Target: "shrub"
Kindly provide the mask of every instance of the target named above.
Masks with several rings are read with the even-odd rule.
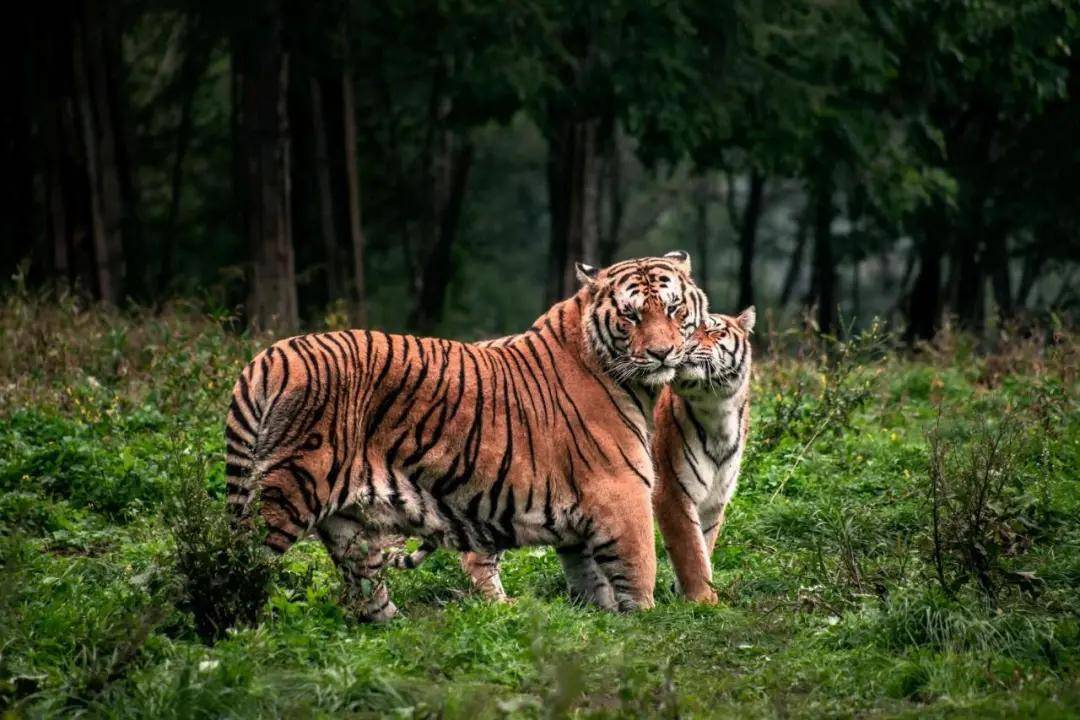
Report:
[[[267,600],[276,565],[273,557],[263,544],[264,530],[255,523],[233,523],[226,510],[225,502],[211,498],[206,489],[205,462],[177,464],[186,467],[180,474],[175,490],[166,507],[166,519],[175,543],[175,564],[181,583],[178,607],[192,614],[197,634],[207,643],[220,638],[228,628],[243,624],[253,624]]]
[[[951,433],[942,430],[939,413],[938,423],[928,436],[930,456],[925,484],[925,497],[930,519],[929,538],[930,558],[938,585],[951,598],[972,579],[987,599],[995,603],[999,590],[1007,584],[1017,585],[1023,590],[1034,591],[1039,581],[1032,572],[1012,570],[1005,560],[1023,555],[1030,549],[1040,525],[1040,499],[1031,492],[1039,484],[1022,461],[1023,448],[1017,418],[1007,414],[999,422],[983,424],[975,427],[956,426]]]
[[[158,503],[164,492],[163,484],[142,467],[137,451],[124,442],[110,439],[107,443],[93,434],[106,429],[106,425],[93,426],[35,410],[22,410],[9,414],[4,432],[0,432],[0,490],[7,492],[43,492],[54,498],[66,500],[74,506],[99,512],[116,521],[127,519],[137,509]]]
[[[776,445],[785,434],[800,442],[810,442],[825,431],[838,435],[850,428],[852,417],[872,396],[877,372],[866,372],[868,367],[883,358],[892,341],[879,322],[875,321],[869,328],[845,341],[831,336],[822,336],[810,342],[812,360],[811,373],[805,373],[806,363],[794,363],[787,367],[770,366],[772,387],[765,388],[766,393],[775,394],[776,400],[755,431],[755,441],[767,449]]]

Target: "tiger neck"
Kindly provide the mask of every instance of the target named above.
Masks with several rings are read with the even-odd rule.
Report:
[[[533,323],[528,332],[539,335],[549,342],[562,346],[570,356],[612,391],[626,393],[627,409],[634,406],[639,412],[647,433],[652,431],[653,409],[661,388],[630,381],[616,381],[604,368],[590,339],[583,315],[590,302],[589,290],[581,287],[573,296],[556,304]]]
[[[702,427],[710,435],[724,432],[733,420],[738,420],[749,399],[749,372],[740,384],[731,389],[717,390],[708,388],[701,383],[693,382],[677,382],[670,387],[678,400]]]

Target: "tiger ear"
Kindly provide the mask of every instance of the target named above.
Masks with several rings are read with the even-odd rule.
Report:
[[[752,332],[756,321],[756,310],[754,306],[750,306],[742,311],[736,318],[736,322],[745,332],[750,333]]]
[[[580,262],[575,262],[576,275],[579,281],[584,285],[588,287],[593,288],[600,270],[599,268]]]
[[[664,258],[671,261],[680,269],[688,275],[690,275],[692,269],[690,257],[687,252],[681,250],[671,251],[672,252],[665,253]]]

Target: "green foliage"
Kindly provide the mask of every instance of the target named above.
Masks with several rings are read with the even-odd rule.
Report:
[[[17,342],[31,343],[28,302],[50,342],[94,369],[120,362],[124,373],[92,375],[49,355],[0,406],[0,588],[0,702],[19,716],[191,717],[368,716],[516,717],[733,716],[1066,716],[1079,698],[1080,484],[1073,470],[1080,459],[1080,406],[1072,338],[1044,346],[1013,341],[985,358],[959,337],[913,359],[871,343],[793,345],[792,355],[760,351],[755,361],[751,454],[713,558],[721,608],[686,605],[671,593],[672,570],[661,552],[656,610],[626,617],[568,604],[557,557],[545,548],[509,552],[503,579],[514,605],[491,605],[471,595],[454,553],[438,552],[417,571],[394,573],[388,580],[403,617],[383,627],[351,624],[338,603],[341,579],[319,543],[300,542],[270,570],[251,537],[232,534],[221,495],[222,419],[231,383],[254,344],[193,313],[152,316],[67,308],[26,297],[6,303],[0,331]],[[991,605],[954,544],[946,547],[949,577],[971,576],[949,594],[939,584],[933,560],[929,480],[938,402],[944,407],[940,432],[949,492],[963,488],[965,457],[980,444],[989,420],[1016,427],[1004,493],[989,506],[986,538],[999,538],[1001,526],[1024,538],[1022,554],[1002,547],[989,567],[997,592]],[[765,432],[801,378],[808,382],[794,422],[767,444]],[[1010,579],[1016,572],[1035,573],[1038,592],[1021,591]],[[27,361],[9,352],[0,373]],[[248,618],[225,633],[226,613]]]
[[[756,441],[747,457],[747,466],[752,470],[766,453],[780,451],[790,453],[791,468],[772,488],[775,495],[783,491],[787,482],[817,442],[823,437],[837,437],[851,430],[853,417],[871,398],[880,372],[880,362],[892,341],[877,320],[863,331],[843,341],[831,336],[805,334],[795,337],[797,361],[781,360],[771,363],[769,376],[754,387],[755,396],[770,399],[754,428]],[[775,349],[787,345],[790,338],[770,338]]]
[[[158,503],[164,494],[160,479],[145,477],[135,452],[129,447],[121,446],[113,453],[100,451],[101,442],[100,431],[80,423],[28,412],[15,412],[9,418],[11,434],[6,435],[2,451],[5,459],[0,461],[0,489],[6,492],[34,491],[56,498],[61,498],[114,519]]]
[[[221,638],[229,628],[255,623],[269,596],[270,585],[276,565],[270,551],[263,546],[263,533],[254,520],[236,523],[226,510],[225,503],[210,497],[202,460],[192,463],[177,457],[172,475],[177,478],[163,516],[175,545],[175,566],[181,585],[177,607],[192,614],[197,634],[206,642]]]
[[[978,423],[974,429],[962,427],[942,428],[939,424],[929,435],[930,457],[925,494],[931,519],[930,551],[938,582],[945,593],[951,596],[972,580],[992,603],[1003,587],[1012,584],[1029,593],[1037,591],[1042,581],[1032,572],[1022,569],[1023,559],[1034,542],[1052,529],[1046,526],[1044,469],[1037,466],[1042,451],[1038,444],[1047,440],[1039,433],[1023,438],[1023,420],[1006,414],[988,423]]]

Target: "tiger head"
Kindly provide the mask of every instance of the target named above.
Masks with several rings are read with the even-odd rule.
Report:
[[[751,349],[749,339],[756,320],[756,310],[752,305],[735,317],[719,314],[707,315],[705,321],[696,330],[688,343],[684,361],[678,368],[678,385],[687,388],[703,386],[708,389],[719,392],[733,392],[742,386],[748,377],[751,363]]]
[[[692,282],[689,256],[685,252],[675,251],[662,256],[623,261],[602,269],[577,263],[577,276],[588,289],[589,300],[582,317],[587,339],[606,371],[619,381],[632,381],[654,386],[671,382],[684,358],[684,345],[707,314],[707,296]]]

